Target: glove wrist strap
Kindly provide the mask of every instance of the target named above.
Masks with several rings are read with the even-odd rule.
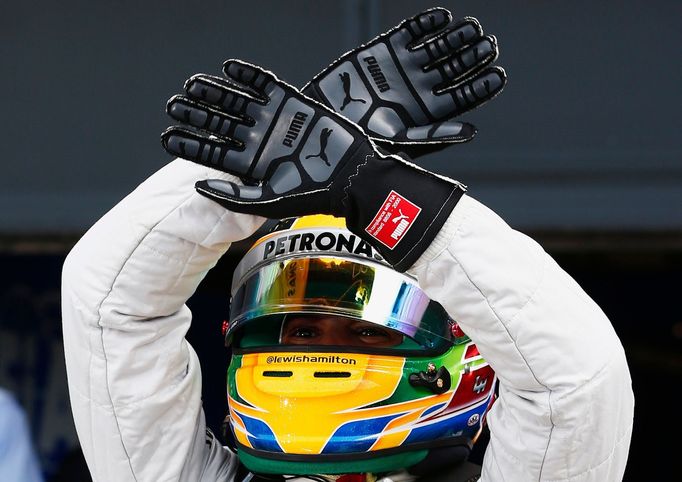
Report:
[[[420,169],[394,157],[382,158],[373,150],[365,155],[365,161],[357,167],[357,174],[350,175],[343,202],[348,229],[375,246],[382,256],[398,271],[404,272],[415,262],[434,240],[464,192],[464,186]]]

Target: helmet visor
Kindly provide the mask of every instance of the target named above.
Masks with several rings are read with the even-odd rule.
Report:
[[[371,263],[332,257],[306,257],[283,260],[263,265],[249,275],[234,291],[230,311],[230,325],[226,335],[228,343],[239,329],[248,326],[253,333],[259,332],[258,341],[249,343],[250,349],[279,344],[282,316],[274,315],[304,314],[334,316],[366,321],[398,332],[406,337],[406,342],[394,348],[433,350],[445,349],[456,342],[451,329],[454,324],[440,304],[433,301],[418,287],[414,280],[387,267]],[[271,332],[274,336],[267,336],[266,332]]]

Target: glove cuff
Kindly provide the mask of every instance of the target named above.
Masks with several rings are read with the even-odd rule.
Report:
[[[356,173],[348,173],[349,183],[344,189],[343,206],[348,228],[374,246],[385,259],[399,272],[404,272],[417,261],[424,251],[431,245],[465,190],[462,184],[426,171],[395,156],[382,157],[372,149],[365,154],[365,161],[356,168]]]

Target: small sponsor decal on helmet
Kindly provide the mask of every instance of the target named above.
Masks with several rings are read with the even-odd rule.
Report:
[[[473,413],[469,418],[467,422],[467,425],[470,427],[476,425],[478,422],[479,424],[480,417],[481,416],[477,413]]]
[[[365,229],[367,233],[392,250],[403,238],[414,222],[422,209],[398,193],[392,190],[389,194],[372,221]]]

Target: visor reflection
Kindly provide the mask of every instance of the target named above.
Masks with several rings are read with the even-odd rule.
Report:
[[[227,336],[229,340],[234,332],[249,322],[273,315],[294,313],[305,314],[331,315],[362,320],[394,330],[414,340],[423,348],[430,349],[453,343],[450,328],[452,322],[440,304],[430,300],[412,279],[383,266],[336,258],[322,258],[317,257],[291,259],[263,266],[252,274],[233,294],[230,317],[231,321]]]

